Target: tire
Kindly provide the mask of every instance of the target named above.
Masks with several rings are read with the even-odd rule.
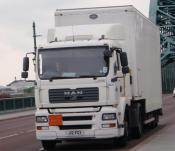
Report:
[[[157,112],[153,114],[155,115],[154,116],[155,120],[149,124],[149,127],[153,129],[157,127],[158,125],[159,120],[159,116]]]
[[[142,137],[143,133],[143,127],[142,118],[141,111],[139,108],[139,114],[138,112],[139,116],[138,123],[137,127],[133,128],[133,132],[132,130],[134,138],[137,138],[138,139]]]
[[[42,145],[45,151],[46,150],[53,150],[54,149],[56,145],[56,141],[41,141]]]

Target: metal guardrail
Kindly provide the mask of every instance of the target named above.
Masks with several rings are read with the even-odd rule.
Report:
[[[170,64],[163,68],[162,69],[162,89],[163,93],[173,93],[173,89],[175,88],[175,62],[171,64]]]
[[[12,112],[24,110],[34,109],[35,107],[35,101],[34,97],[22,97],[18,98],[14,98],[0,99],[0,114]]]

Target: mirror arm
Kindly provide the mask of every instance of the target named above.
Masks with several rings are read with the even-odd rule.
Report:
[[[111,80],[111,82],[116,82],[118,79],[123,78],[125,77],[123,76],[119,77],[113,77]]]
[[[122,53],[122,49],[121,48],[113,47],[112,46],[111,51],[115,51],[120,54]]]
[[[34,52],[29,52],[27,53],[26,54],[26,58],[27,56],[27,55],[31,55],[31,54],[35,56],[36,56],[36,53]]]

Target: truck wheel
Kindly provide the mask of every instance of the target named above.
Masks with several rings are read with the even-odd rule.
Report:
[[[42,147],[43,145],[44,150],[53,150],[54,149],[56,145],[56,141],[41,141],[42,143]]]
[[[138,123],[137,127],[133,128],[133,134],[134,138],[141,138],[143,134],[143,127],[142,118],[141,111],[139,108],[139,114],[138,112],[139,116],[138,115],[139,119],[138,117]]]
[[[154,116],[155,120],[149,124],[149,127],[152,128],[152,129],[157,127],[158,125],[159,120],[159,116],[157,112],[153,114],[155,115]]]

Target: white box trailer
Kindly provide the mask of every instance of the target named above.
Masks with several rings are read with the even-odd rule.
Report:
[[[48,31],[48,44],[39,47],[36,53],[36,83],[35,96],[37,108],[36,115],[36,134],[38,139],[41,140],[44,148],[49,149],[53,148],[57,142],[64,140],[80,139],[101,139],[112,138],[114,141],[119,138],[121,143],[125,144],[128,136],[129,135],[140,137],[143,131],[143,125],[148,124],[154,128],[158,125],[159,117],[162,113],[161,78],[160,71],[160,44],[159,29],[132,6],[120,6],[116,7],[90,8],[76,9],[56,10],[55,15],[55,28]],[[24,58],[23,77],[25,77],[28,68],[26,66],[28,58]]]
[[[161,76],[160,57],[160,33],[159,28],[155,25],[132,6],[122,6],[120,7],[91,8],[85,9],[59,10],[56,11],[55,16],[55,25],[59,28],[57,32],[57,38],[61,40],[69,36],[74,32],[74,36],[84,36],[84,38],[100,39],[101,35],[105,35],[107,39],[115,40],[119,45],[121,45],[123,50],[127,52],[128,56],[129,66],[131,70],[133,79],[132,92],[128,88],[125,96],[129,97],[133,97],[133,100],[138,100],[141,98],[147,98],[146,107],[146,112],[149,112],[162,108],[161,80]],[[65,35],[65,30],[67,32]]]

